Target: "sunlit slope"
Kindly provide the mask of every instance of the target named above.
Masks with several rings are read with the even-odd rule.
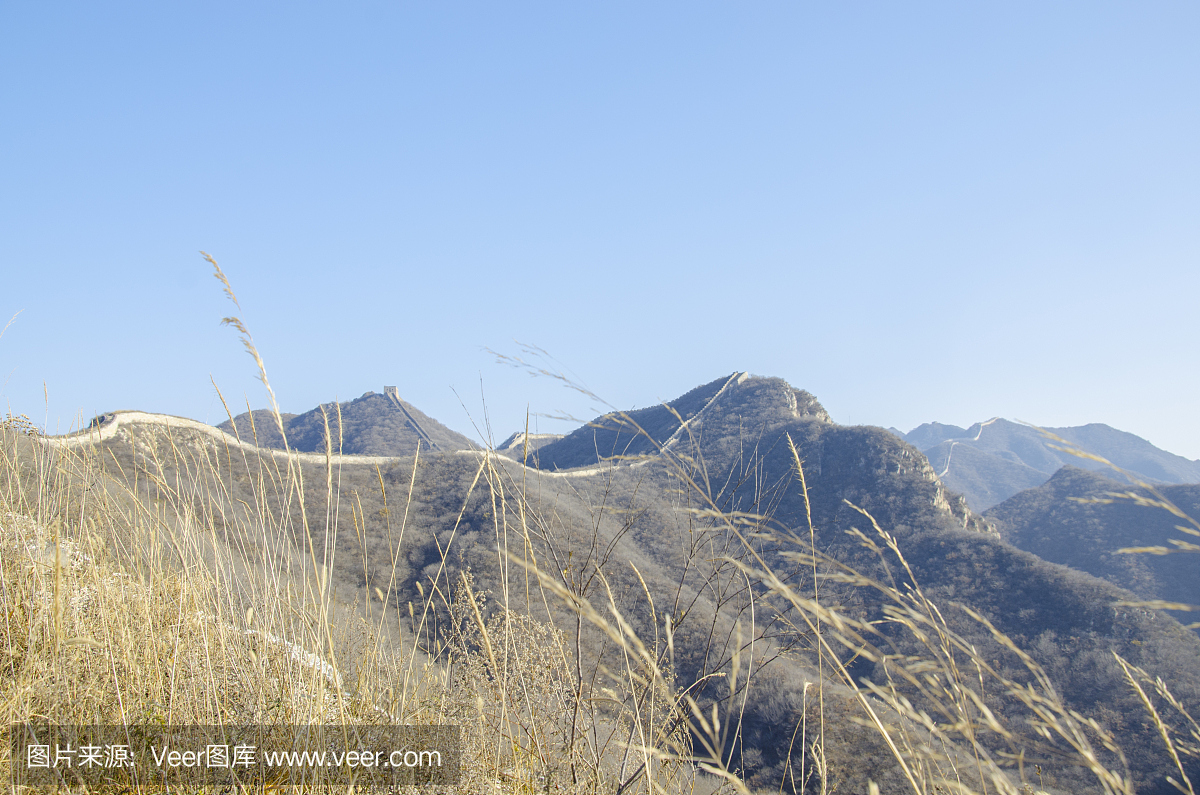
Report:
[[[733,374],[692,391],[661,410],[608,414],[558,450],[573,468],[549,468],[541,447],[534,467],[484,451],[423,452],[418,456],[334,456],[327,471],[323,452],[295,455],[241,446],[224,433],[142,415],[109,421],[104,459],[147,492],[204,477],[220,483],[229,509],[253,498],[255,473],[301,468],[310,487],[267,496],[265,510],[290,517],[299,548],[310,550],[342,604],[380,607],[380,593],[399,632],[411,632],[408,604],[422,605],[426,594],[450,594],[467,571],[489,603],[555,622],[572,640],[580,668],[597,682],[624,664],[609,640],[575,615],[555,588],[625,616],[631,630],[649,642],[671,628],[670,664],[680,688],[695,684],[696,697],[721,704],[735,649],[746,655],[753,641],[755,673],[742,717],[747,778],[776,788],[787,763],[783,753],[809,703],[799,682],[822,683],[833,702],[846,695],[840,684],[819,674],[813,636],[797,614],[747,577],[741,566],[760,560],[804,593],[813,593],[813,573],[786,555],[798,538],[862,573],[903,588],[910,576],[893,558],[865,548],[854,527],[875,538],[866,510],[896,539],[925,592],[943,606],[948,624],[1004,670],[1019,677],[1011,652],[956,604],[970,605],[1020,648],[1045,661],[1055,686],[1073,710],[1098,720],[1139,710],[1110,653],[1116,650],[1136,664],[1170,677],[1187,704],[1200,702],[1200,641],[1168,616],[1119,608],[1132,594],[1009,546],[944,485],[921,452],[883,429],[835,425],[812,396],[777,379]],[[828,752],[845,789],[858,791],[868,777],[887,781],[893,764],[871,731],[848,720],[854,705],[845,700]],[[820,600],[872,624],[903,653],[920,653],[895,627],[877,592],[827,578],[819,571]],[[1124,726],[1123,739],[1137,780],[1148,786],[1170,768],[1151,725]],[[883,672],[849,648],[840,659],[857,676],[880,680]],[[987,706],[1005,719],[1024,725],[1018,705],[991,693]],[[448,620],[436,601],[425,631],[432,649]],[[1067,791],[1090,791],[1085,781],[1066,770],[1059,780]],[[151,446],[167,464],[163,472],[148,471]],[[626,453],[596,455],[600,437]],[[186,461],[203,455],[213,475]]]

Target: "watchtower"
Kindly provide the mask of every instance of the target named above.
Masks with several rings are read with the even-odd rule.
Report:
[[[404,416],[409,426],[428,447],[433,450],[440,450],[439,446],[433,440],[409,410],[400,398],[397,387],[393,386],[384,386],[384,395]]]

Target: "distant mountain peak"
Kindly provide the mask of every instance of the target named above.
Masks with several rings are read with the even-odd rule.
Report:
[[[544,469],[569,469],[596,464],[602,460],[646,456],[673,449],[693,439],[743,434],[752,429],[756,432],[801,420],[823,423],[833,423],[828,413],[816,398],[805,390],[796,389],[780,378],[754,376],[742,370],[691,389],[677,398],[659,405],[627,411],[613,411],[599,417],[564,437],[541,445],[530,462]]]
[[[418,451],[448,452],[478,448],[469,439],[441,424],[401,398],[397,386],[385,386],[383,395],[370,390],[358,398],[344,402],[323,404],[303,414],[283,416],[288,446],[302,452],[324,452],[327,423],[333,449],[348,454],[393,456],[410,455]],[[282,448],[284,443],[274,428],[274,420],[266,410],[244,413],[217,426],[246,440],[257,438],[261,447]]]
[[[925,453],[931,464],[949,488],[964,495],[974,510],[983,511],[1025,489],[1039,486],[1066,464],[1090,470],[1100,470],[1113,477],[1120,477],[1100,462],[1073,456],[1035,427],[998,417],[964,428],[935,422],[923,424],[900,437]],[[1083,450],[1103,457],[1145,481],[1165,484],[1200,483],[1200,464],[1160,449],[1136,435],[1097,422],[1080,426],[1045,428],[1048,432]]]

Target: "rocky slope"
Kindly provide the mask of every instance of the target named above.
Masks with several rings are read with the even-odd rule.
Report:
[[[367,392],[359,398],[338,404],[324,404],[303,414],[282,414],[288,444],[292,449],[304,452],[325,452],[326,427],[328,423],[333,450],[356,455],[401,456],[414,454],[420,442],[422,449],[448,451],[476,449],[476,445],[464,436],[442,425],[396,395]],[[284,448],[277,422],[268,410],[243,413],[217,426],[228,433],[236,433],[243,441],[257,438],[259,446],[279,449]]]
[[[1175,548],[1170,540],[1199,541],[1176,528],[1189,525],[1167,511],[1111,496],[1129,492],[1129,486],[1100,474],[1068,466],[1061,469],[1041,487],[1023,491],[987,511],[985,516],[996,525],[1003,539],[1042,558],[1104,579],[1145,598],[1200,606],[1199,556],[1179,552],[1163,555],[1118,553],[1121,548],[1140,547]],[[1160,493],[1192,517],[1200,517],[1200,485],[1161,486]],[[1195,621],[1196,617],[1184,611],[1176,614],[1181,621]],[[1147,500],[1153,496],[1141,493]]]
[[[925,654],[921,644],[901,630],[876,589],[825,578],[835,564],[823,564],[819,583],[792,555],[811,537],[821,555],[903,591],[917,583],[944,611],[947,623],[1007,675],[1021,678],[1021,667],[989,631],[954,605],[968,604],[1046,666],[1055,687],[1078,713],[1103,721],[1141,711],[1116,667],[1112,651],[1170,680],[1183,703],[1200,706],[1200,640],[1168,616],[1119,607],[1131,595],[1111,584],[1048,562],[1010,545],[945,485],[920,451],[882,428],[837,426],[813,396],[780,380],[736,373],[705,384],[662,407],[609,413],[567,436],[530,445],[529,467],[502,454],[452,447],[450,436],[415,466],[411,452],[355,463],[356,456],[340,457],[337,480],[328,477],[319,455],[297,461],[308,482],[323,485],[303,491],[306,514],[334,524],[310,528],[300,547],[322,551],[340,600],[359,605],[383,593],[403,617],[430,592],[449,596],[467,571],[494,609],[499,604],[552,621],[571,638],[581,676],[599,688],[624,664],[607,637],[590,628],[521,566],[534,564],[564,592],[626,617],[630,630],[659,649],[676,682],[705,703],[724,704],[745,694],[742,743],[727,750],[755,784],[776,791],[790,765],[812,764],[810,749],[784,750],[812,705],[799,683],[822,681],[838,714],[827,751],[831,774],[842,791],[865,791],[867,779],[892,781],[896,770],[872,730],[857,726],[844,686],[822,678],[804,619],[744,569],[767,565],[785,582],[806,593],[819,584],[822,603],[871,623],[897,655]],[[173,463],[177,449],[208,456],[222,467],[211,485],[187,490],[228,501],[219,511],[264,510],[296,515],[297,491],[256,497],[258,475],[222,452],[220,438],[164,423],[173,455],[151,459],[143,449],[159,437],[143,426],[104,437],[105,457],[126,478],[154,464],[169,469],[136,481],[150,500],[163,485],[175,488],[204,469]],[[368,395],[342,406],[343,449],[375,453],[387,449],[415,450],[422,434],[404,424],[412,415],[431,439],[438,427],[411,408],[403,413],[387,397]],[[1155,749],[1154,726],[1134,721],[1121,728],[1139,791],[1154,792],[1171,762]],[[868,511],[905,554],[908,569],[849,534],[856,527],[882,543],[859,508]],[[1028,725],[1020,706],[989,690],[987,705],[1017,729]],[[752,675],[737,680],[752,691],[728,691],[734,656],[752,651]],[[872,664],[848,648],[842,658],[857,677],[885,678]],[[1062,791],[1095,791],[1083,776],[1066,768],[1055,773]],[[307,448],[324,450],[312,435],[315,417],[311,411],[305,423],[287,422]],[[434,610],[431,638],[446,630],[446,616]],[[373,432],[380,417],[388,433]]]

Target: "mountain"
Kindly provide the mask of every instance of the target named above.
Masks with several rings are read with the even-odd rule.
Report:
[[[947,439],[958,439],[968,436],[967,430],[956,426],[933,422],[924,424],[907,434],[897,434],[919,449],[924,450],[930,448]],[[896,429],[891,429],[894,433]]]
[[[901,437],[925,453],[947,487],[963,495],[974,510],[984,511],[1023,490],[1040,485],[1062,466],[1069,465],[1092,470],[1109,470],[1104,464],[1070,455],[1053,447],[1057,443],[1044,437],[1037,429],[998,418],[964,428],[934,422],[921,425]],[[1200,483],[1200,461],[1193,461],[1160,449],[1138,436],[1099,423],[1081,426],[1044,429],[1090,453],[1101,456],[1146,482],[1162,484]]]
[[[476,445],[464,436],[448,428],[400,398],[395,387],[385,387],[384,395],[370,391],[356,399],[338,404],[324,404],[302,414],[281,414],[288,444],[292,449],[303,452],[325,452],[325,428],[328,422],[333,452],[356,455],[397,456],[414,454],[419,444],[424,451],[449,451],[477,449]],[[274,416],[267,409],[243,413],[217,427],[246,441],[256,440],[260,447],[283,449],[284,445]]]
[[[1195,556],[1180,553],[1167,555],[1121,554],[1117,550],[1128,547],[1172,547],[1171,538],[1195,542],[1175,529],[1181,520],[1165,510],[1139,505],[1128,499],[1112,499],[1111,494],[1129,492],[1129,486],[1097,473],[1065,465],[1042,486],[1021,492],[987,511],[984,516],[997,527],[1003,540],[1045,559],[1103,578],[1145,599],[1200,605],[1200,585]],[[1200,485],[1161,486],[1160,493],[1190,516],[1200,516]],[[1196,620],[1183,612],[1176,614],[1181,621]]]
[[[665,404],[626,412],[614,412],[601,416],[566,436],[539,447],[531,460],[540,469],[557,470],[593,465],[607,459],[637,458],[683,447],[705,435],[714,438],[741,438],[759,433],[767,426],[797,420],[812,420],[831,424],[829,415],[815,398],[806,391],[792,388],[780,379],[751,377],[748,373],[735,373],[700,386]]]
[[[1188,699],[1200,699],[1200,644],[1176,622],[1159,614],[1113,607],[1133,595],[1110,583],[1049,562],[1007,543],[947,487],[920,452],[880,428],[838,426],[814,397],[779,379],[737,373],[708,383],[660,407],[606,414],[532,454],[528,460],[542,470],[580,478],[570,480],[597,505],[607,500],[616,508],[635,482],[650,501],[654,480],[634,475],[676,460],[693,483],[702,481],[721,510],[768,516],[785,531],[802,532],[811,515],[817,545],[845,565],[882,580],[899,575],[847,532],[856,527],[870,530],[855,506],[863,508],[897,539],[912,573],[930,599],[941,605],[968,604],[1041,662],[1073,708],[1098,719],[1139,709],[1112,658],[1113,650],[1175,680]],[[762,752],[762,764],[778,773],[780,737],[780,715],[796,715],[795,691],[747,708],[742,730]],[[671,520],[647,510],[631,530],[635,560],[656,560],[662,573],[678,571],[683,562],[662,552]],[[1139,787],[1146,787],[1163,758],[1153,750],[1153,732],[1147,727],[1126,738]],[[922,648],[896,630],[883,605],[857,593],[863,614],[871,617],[897,649],[918,655]],[[979,625],[957,612],[947,622],[987,657],[1002,658],[1007,652]],[[758,552],[774,571],[794,571],[786,546],[765,542]],[[1018,437],[1009,445],[1045,467],[1036,446],[1026,450]],[[886,672],[864,664],[860,674],[883,682]],[[791,446],[803,464],[807,489],[801,488]],[[688,682],[704,671],[694,668],[677,672]],[[968,431],[977,438],[981,430],[942,427],[941,432]],[[994,455],[997,465],[1014,462],[1008,456]]]
[[[614,642],[568,606],[589,603],[603,616],[619,615],[660,660],[673,687],[696,698],[706,715],[737,702],[728,755],[754,789],[777,791],[795,768],[812,770],[813,749],[793,743],[803,722],[814,731],[814,702],[805,685],[818,683],[831,717],[822,756],[830,789],[865,793],[869,779],[900,792],[898,767],[849,694],[848,681],[905,687],[894,666],[929,657],[929,635],[909,633],[895,599],[918,593],[940,607],[943,624],[1008,681],[1034,683],[1015,649],[1038,660],[1068,709],[1118,728],[1138,793],[1156,793],[1174,763],[1160,750],[1154,724],[1124,717],[1141,714],[1140,700],[1128,687],[1112,652],[1169,681],[1183,705],[1200,708],[1200,639],[1167,615],[1119,607],[1133,595],[1109,582],[1044,560],[1007,542],[944,483],[919,449],[882,428],[836,425],[815,397],[780,380],[737,372],[702,385],[663,406],[605,414],[562,438],[512,439],[506,451],[496,453],[439,442],[438,425],[395,398],[369,394],[340,406],[343,449],[390,459],[337,456],[337,479],[326,471],[320,410],[285,420],[290,443],[318,453],[292,457],[304,480],[324,487],[260,495],[260,464],[224,454],[231,441],[216,429],[171,418],[115,414],[92,430],[54,444],[103,446],[98,461],[152,502],[173,494],[210,495],[223,504],[207,512],[225,524],[212,541],[253,551],[259,512],[295,516],[295,501],[328,524],[289,525],[345,607],[384,603],[408,638],[422,634],[410,621],[427,604],[430,655],[455,631],[452,603],[459,584],[468,577],[483,606],[473,623],[510,611],[552,623],[570,651],[571,687],[596,720],[625,720],[610,708],[629,660]],[[1012,740],[984,732],[991,753],[1036,755],[1054,791],[1099,792],[1095,784],[1035,743],[1028,711],[989,680],[980,702],[1021,735]],[[820,605],[863,624],[891,662],[830,639],[837,622],[812,627],[804,606],[780,597],[774,582],[820,597]],[[926,695],[905,691],[915,708],[938,714]],[[222,467],[212,474],[180,457],[191,454]],[[890,727],[904,724],[880,702],[872,703]],[[411,455],[426,436],[439,444],[427,454]],[[848,680],[830,676],[832,659],[844,665]],[[244,539],[231,516],[248,515]],[[282,458],[277,450],[261,449],[261,458]]]

